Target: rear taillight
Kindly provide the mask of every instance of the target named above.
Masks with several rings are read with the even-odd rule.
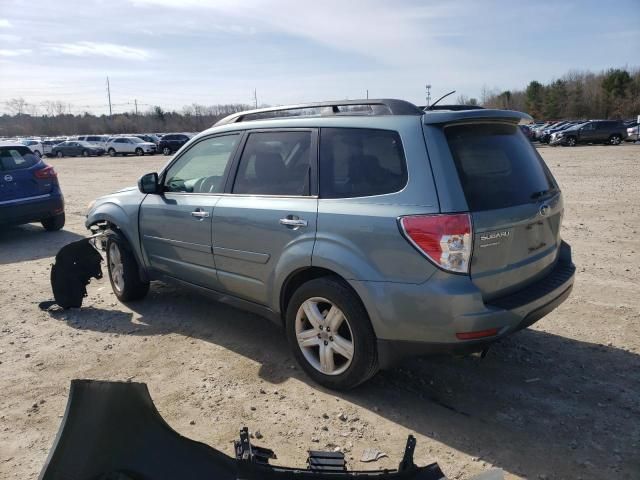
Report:
[[[442,269],[457,273],[468,273],[472,247],[471,224],[470,214],[446,214],[406,216],[400,218],[401,229],[408,240],[430,260]]]
[[[57,173],[54,168],[53,166],[46,166],[45,168],[37,170],[34,172],[34,176],[39,179],[48,179],[57,178]]]

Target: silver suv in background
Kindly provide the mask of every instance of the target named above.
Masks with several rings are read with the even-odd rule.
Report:
[[[153,279],[183,284],[223,301],[260,314],[283,326],[295,357],[311,378],[330,388],[351,388],[408,355],[482,351],[495,341],[533,324],[563,302],[571,292],[575,272],[570,249],[560,236],[564,208],[561,190],[545,163],[517,125],[531,118],[520,112],[487,109],[426,111],[402,100],[362,100],[299,105],[236,113],[190,140],[161,172],[145,174],[135,187],[96,199],[87,212],[86,227],[103,232],[110,282],[121,302],[144,298]]]
[[[128,137],[112,137],[107,144],[107,152],[110,156],[134,154],[140,156],[147,154],[155,155],[157,148],[155,144],[151,142],[147,142],[137,137],[130,136]]]
[[[102,149],[106,151],[107,145],[107,141],[109,137],[106,135],[82,135],[77,137],[77,140],[86,142],[93,147]]]

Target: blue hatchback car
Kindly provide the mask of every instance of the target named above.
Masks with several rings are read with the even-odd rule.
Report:
[[[36,222],[41,222],[44,228],[49,231],[60,230],[65,225],[64,200],[54,168],[46,164],[27,147],[21,144],[6,143],[0,145],[0,225],[10,224],[15,225]]]

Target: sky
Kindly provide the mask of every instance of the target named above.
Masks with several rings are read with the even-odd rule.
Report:
[[[575,0],[547,1],[313,0],[0,0],[0,112],[7,112],[6,101],[20,96],[43,113],[43,101],[63,101],[71,112],[108,113],[106,79],[108,75],[114,112],[131,111],[136,100],[142,112],[155,104],[172,111],[188,104],[253,103],[255,89],[259,104],[273,105],[339,99],[371,98],[402,98],[422,105],[425,101],[425,85],[430,84],[432,100],[449,91],[479,98],[483,89],[500,90],[523,88],[532,79],[547,83],[574,69],[598,71],[614,67],[640,68],[640,0],[606,1]]]

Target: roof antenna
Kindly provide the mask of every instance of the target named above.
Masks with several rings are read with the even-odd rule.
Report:
[[[434,106],[440,102],[443,99],[455,93],[456,91],[454,90],[446,94],[439,98],[426,108],[425,110],[432,110]]]

